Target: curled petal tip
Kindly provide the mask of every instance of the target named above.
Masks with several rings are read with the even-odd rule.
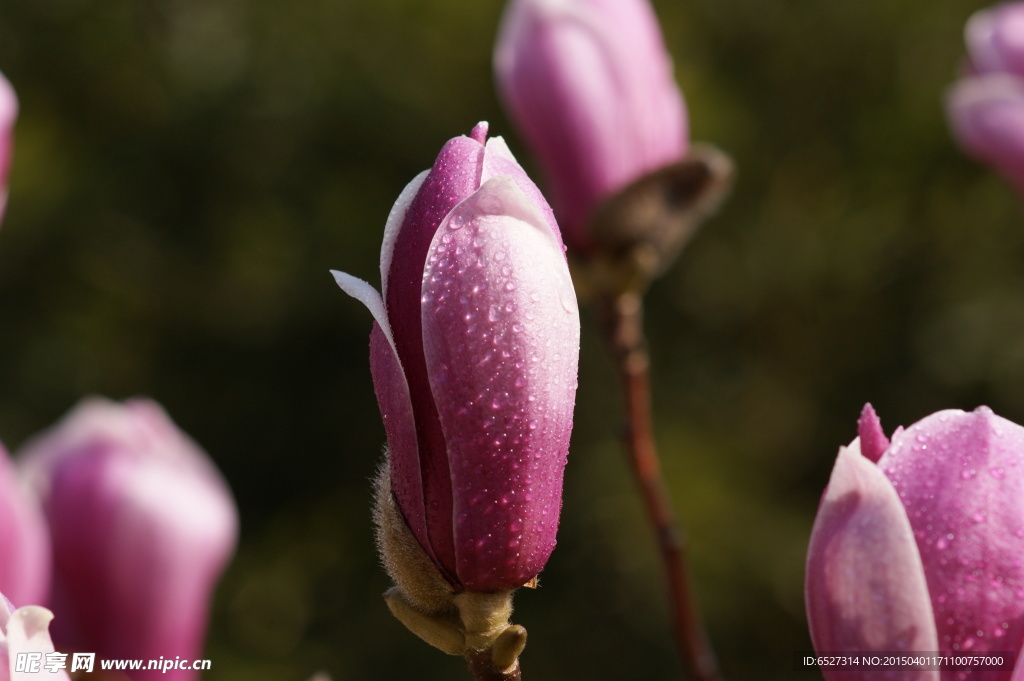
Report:
[[[470,134],[470,138],[482,144],[485,144],[487,140],[488,129],[489,125],[487,121],[482,121],[475,125]]]
[[[866,403],[858,421],[858,435],[860,439],[861,453],[873,463],[878,461],[889,445],[889,441],[885,436],[878,416],[870,403]]]

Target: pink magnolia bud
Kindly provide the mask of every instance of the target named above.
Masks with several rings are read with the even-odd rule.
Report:
[[[237,532],[237,512],[228,486],[205,453],[182,433],[155,402],[134,399],[122,405],[95,398],[82,402],[60,423],[25,446],[22,461],[27,477],[41,495],[52,536],[54,559],[54,605],[58,643],[71,649],[95,653],[101,658],[194,659],[201,657],[210,600],[216,582],[233,551]],[[185,681],[199,676],[192,670],[144,670],[132,675],[135,681],[155,679]]]
[[[813,643],[818,651],[941,651],[952,652],[1019,651],[1024,640],[1024,469],[1024,428],[1000,417],[984,406],[968,414],[958,410],[939,411],[905,430],[898,429],[889,444],[873,411],[868,404],[859,424],[859,437],[841,449],[814,524],[807,560],[806,599]],[[890,670],[884,679],[964,679],[951,671]],[[979,672],[969,677],[1008,681],[1012,672],[1008,670]],[[823,668],[826,679],[865,678],[864,672],[843,672]],[[1024,667],[1018,660],[1018,675]]]
[[[13,129],[18,110],[18,102],[13,89],[5,77],[0,73],[0,220],[2,220],[5,210],[8,191],[7,184],[13,149]]]
[[[50,585],[50,546],[48,532],[36,498],[25,490],[5,449],[0,444],[0,591],[5,594],[17,605],[39,604],[47,602]]]
[[[647,0],[511,0],[503,17],[494,57],[499,90],[510,114],[545,171],[567,243],[575,249],[589,249],[587,221],[596,204],[646,174],[683,159],[688,147],[688,119],[683,99],[674,77],[656,18]]]
[[[54,617],[53,613],[42,607],[33,605],[16,608],[0,593],[0,681],[70,681],[66,669],[70,667],[70,660],[64,657],[64,667],[53,667],[53,671],[46,667],[47,660],[46,655],[55,651],[48,629],[50,623]],[[30,654],[32,659],[23,659],[20,668],[18,664],[18,654]]]
[[[976,12],[968,21],[965,28],[965,39],[968,50],[970,67],[977,73],[1012,73],[1024,77],[1024,2],[1009,2]]]
[[[1020,192],[1024,193],[1024,2],[1010,2],[974,13],[965,26],[965,39],[968,50],[968,74],[952,86],[946,94],[946,110],[953,136],[966,152],[979,161],[991,166]]]
[[[1019,192],[1024,193],[1024,78],[1004,73],[992,73],[967,77],[952,86],[946,96],[947,113],[954,137],[965,151],[978,160],[993,167]]]
[[[368,306],[376,321],[371,336],[371,369],[389,446],[391,490],[410,531],[453,590],[488,591],[519,587],[540,572],[554,547],[575,396],[579,342],[578,309],[558,229],[546,202],[499,137],[486,140],[487,123],[480,123],[469,136],[452,139],[442,149],[432,169],[419,175],[401,194],[387,221],[381,256],[383,298],[365,282],[335,271],[339,286]]]

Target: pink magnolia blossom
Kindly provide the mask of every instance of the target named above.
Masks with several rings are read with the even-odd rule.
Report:
[[[10,84],[4,76],[0,73],[0,220],[1,222],[5,211],[8,192],[7,184],[13,149],[13,129],[18,110],[18,102],[14,91]]]
[[[0,681],[69,681],[68,672],[62,669],[51,671],[44,666],[46,654],[56,652],[47,628],[55,615],[45,608],[33,605],[16,608],[0,593]],[[28,667],[19,671],[17,667],[17,658],[20,653],[38,654],[39,666],[34,668]],[[64,658],[64,666],[70,666],[68,658]]]
[[[874,411],[867,405],[859,423],[859,437],[841,449],[817,514],[807,556],[806,601],[813,643],[818,651],[999,652],[1019,653],[1024,634],[1024,428],[998,416],[984,406],[968,414],[958,410],[941,411],[886,439]],[[1024,666],[1018,661],[1018,670],[889,670],[875,678],[942,681],[967,678],[1006,681],[1024,673]],[[822,668],[827,680],[867,678],[863,673]]]
[[[1009,2],[976,12],[971,16],[965,27],[965,39],[968,50],[969,66],[975,73],[1011,73],[1024,77],[1024,2]]]
[[[596,204],[646,174],[683,159],[689,146],[687,113],[658,24],[648,0],[511,0],[504,14],[495,51],[495,67],[500,93],[510,114],[545,171],[566,240],[573,249],[588,250],[587,221]]]
[[[946,96],[946,110],[953,136],[965,151],[978,160],[991,166],[1020,192],[1024,192],[1024,2],[1010,2],[977,12],[968,21],[965,30],[965,38],[968,50],[968,73],[950,88]]]
[[[201,655],[212,591],[236,544],[237,513],[229,488],[206,454],[176,427],[157,403],[139,399],[120,404],[94,398],[83,401],[63,421],[25,446],[21,454],[25,475],[40,494],[51,530],[54,558],[53,608],[58,614],[55,636],[62,646],[96,653],[99,658],[196,659]],[[134,680],[188,681],[197,677],[197,672],[182,670],[143,670],[133,675]]]
[[[0,444],[0,591],[7,595],[15,604],[21,605],[46,603],[49,592],[50,568],[50,547],[48,531],[36,498],[25,490],[5,449]]]
[[[335,271],[338,285],[368,306],[375,320],[371,336],[371,369],[389,446],[391,489],[411,532],[454,591],[486,591],[516,588],[540,572],[554,547],[575,395],[579,344],[578,309],[558,228],[544,199],[499,137],[486,140],[487,125],[481,122],[468,137],[453,138],[442,149],[433,167],[417,176],[402,193],[388,218],[381,255],[382,295],[365,282]]]

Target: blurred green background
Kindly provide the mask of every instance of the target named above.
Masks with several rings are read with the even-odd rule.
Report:
[[[496,100],[489,61],[501,3],[430,0],[166,0],[4,0],[0,5],[0,66],[22,99],[8,213],[0,234],[0,434],[10,450],[57,419],[83,395],[152,396],[215,457],[237,494],[243,526],[241,547],[218,592],[207,655],[214,661],[207,681],[302,681],[322,669],[336,680],[469,678],[461,660],[435,652],[392,620],[379,596],[389,584],[373,553],[369,485],[384,439],[367,368],[369,313],[336,289],[327,270],[336,267],[378,283],[377,259],[384,219],[403,185],[431,163],[444,141],[487,119],[531,171],[535,168]],[[729,679],[813,679],[818,672],[793,670],[792,653],[810,648],[802,602],[804,552],[816,505],[839,446],[852,440],[861,404],[872,401],[888,432],[942,408],[987,405],[1011,420],[1024,423],[1024,213],[1017,198],[994,174],[964,158],[950,141],[940,101],[962,58],[962,23],[982,4],[974,0],[654,0],[691,112],[693,135],[733,154],[739,173],[733,195],[650,294],[649,311],[658,438],[678,512],[691,535],[693,566],[709,628]],[[681,674],[669,639],[659,564],[617,440],[620,419],[613,374],[589,313],[585,313],[579,396],[559,543],[538,590],[518,594],[516,620],[531,632],[523,663],[528,681],[670,679]]]

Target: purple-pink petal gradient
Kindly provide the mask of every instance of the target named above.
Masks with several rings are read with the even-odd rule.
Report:
[[[233,552],[237,534],[237,512],[229,488],[206,454],[172,423],[164,411],[152,401],[137,399],[121,404],[93,398],[83,401],[63,421],[25,446],[20,459],[27,477],[40,494],[51,530],[54,559],[53,609],[58,615],[53,632],[58,644],[66,649],[90,651],[102,658],[201,659],[210,602],[215,585]],[[143,670],[132,677],[136,680],[190,681],[199,675],[192,670]]]
[[[946,111],[953,137],[967,154],[995,169],[1020,193],[1024,194],[1024,2],[1009,2],[976,12],[968,21],[965,28],[965,40],[968,50],[967,73],[947,91],[945,99]]]
[[[392,491],[408,527],[454,590],[486,591],[519,587],[540,572],[554,547],[575,394],[579,343],[578,308],[553,212],[499,137],[486,140],[487,126],[481,122],[469,136],[449,140],[428,173],[415,179],[401,196],[387,223],[381,259],[384,297],[366,283],[336,271],[338,284],[368,306],[376,319],[371,338],[371,369],[388,440]]]
[[[502,20],[494,56],[497,83],[506,108],[544,170],[565,239],[572,249],[588,250],[587,220],[596,204],[647,173],[683,159],[688,149],[688,122],[686,110],[656,18],[647,0],[510,0]]]
[[[842,450],[817,517],[809,551],[807,578],[808,613],[815,645],[820,650],[1019,651],[1024,641],[1024,429],[983,407],[969,413],[956,410],[940,411],[895,434],[876,465],[860,453],[865,436],[881,430],[873,411],[861,418],[859,438]],[[860,648],[855,642],[835,648],[835,632],[864,627],[885,633]],[[1009,669],[973,673],[969,679],[1010,680]],[[927,611],[915,593],[916,575],[923,575],[927,588]],[[907,636],[918,637],[933,630],[936,645],[918,642],[908,647]],[[879,565],[900,567],[898,577],[879,579]],[[842,546],[848,555],[829,557],[823,546]],[[864,506],[886,509],[864,523]],[[890,548],[895,544],[906,545],[907,529],[912,533],[914,550]],[[877,610],[879,603],[900,605],[892,614]],[[956,671],[942,671],[943,681],[961,678]],[[877,609],[872,616],[865,615],[865,603]],[[873,496],[886,503],[864,503]],[[853,593],[855,598],[834,597]]]
[[[47,604],[50,588],[50,542],[47,528],[36,498],[25,489],[6,450],[0,444],[0,589],[16,606]]]
[[[1024,76],[1024,2],[1008,2],[977,12],[971,16],[965,27],[965,41],[967,45],[969,57],[969,65],[976,73],[989,73],[1006,72]]]
[[[69,681],[69,676],[66,670],[51,671],[42,666],[46,662],[45,655],[55,651],[48,629],[50,623],[54,617],[53,613],[37,604],[14,608],[4,595],[0,592],[0,681]],[[18,672],[16,662],[19,653],[41,653],[39,670],[33,672],[24,670]]]
[[[18,100],[12,87],[6,78],[0,72],[0,222],[2,222],[5,210],[8,192],[8,178],[13,152],[13,130],[18,111]]]
[[[968,154],[994,168],[1020,193],[1024,196],[1024,79],[1011,74],[993,73],[967,77],[953,85],[946,94],[946,108],[953,136]]]
[[[815,649],[823,652],[920,651],[937,651],[936,631],[925,578],[911,528],[898,496],[881,471],[861,453],[858,440],[841,450],[816,518],[808,551],[806,601],[812,639]],[[902,675],[895,673],[885,678],[929,681],[938,681],[938,672],[905,671]],[[822,672],[827,680],[862,678],[863,672],[822,667]]]

